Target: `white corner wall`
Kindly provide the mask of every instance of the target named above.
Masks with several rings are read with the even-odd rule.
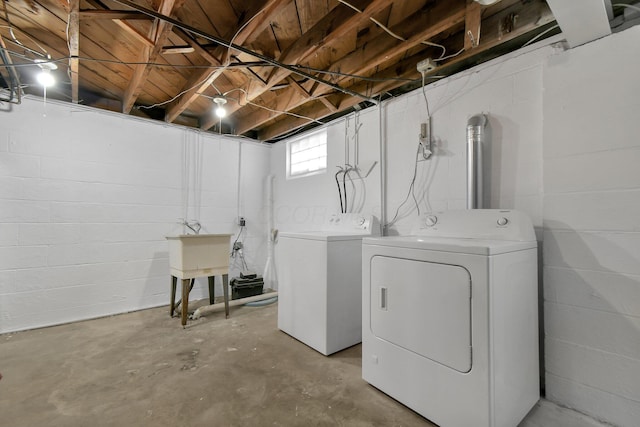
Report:
[[[239,212],[247,218],[246,259],[260,271],[264,264],[264,246],[263,189],[253,183],[263,181],[269,170],[269,148],[257,144],[218,137],[188,129],[61,103],[43,102],[37,99],[25,99],[21,105],[4,105],[0,115],[0,333],[58,324],[169,304],[168,252],[165,236],[185,232],[178,223],[183,216],[183,144],[201,144],[202,158],[200,221],[204,232],[238,232],[235,220]],[[193,299],[207,294],[206,286],[202,280],[193,291]],[[194,216],[194,187],[192,183],[189,216]]]
[[[627,30],[549,58],[544,69],[544,280],[546,340],[547,398],[618,426],[639,426],[640,413],[640,144],[638,123],[640,110],[640,26]]]

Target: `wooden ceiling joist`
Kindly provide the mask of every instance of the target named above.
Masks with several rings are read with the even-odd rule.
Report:
[[[150,20],[151,18],[144,14],[137,11],[119,10],[95,9],[83,9],[79,11],[80,19],[86,20],[97,19],[122,20]]]
[[[408,17],[390,30],[396,33],[403,33],[403,29],[409,33],[416,32],[411,38],[403,42],[392,37],[385,32],[345,57],[337,61],[330,71],[356,75],[364,75],[384,62],[395,57],[403,55],[409,49],[463,22],[465,18],[465,0],[458,0],[453,4],[449,3],[427,12],[419,11]],[[274,118],[277,114],[264,110],[256,111],[245,117],[236,125],[238,134],[241,134]],[[289,108],[282,105],[277,108],[273,107],[274,110],[285,111],[298,107],[309,101],[308,97],[292,94],[290,98],[296,99],[289,104]],[[313,94],[314,97],[322,97],[333,90],[324,86],[319,86]],[[339,80],[347,80],[347,77]]]
[[[169,104],[165,114],[165,121],[172,122],[193,102],[213,84],[221,74],[223,69],[209,70],[205,69],[192,75],[183,87],[181,96]],[[226,35],[229,40],[233,39],[235,43],[243,44],[252,37],[258,37],[255,33],[264,30],[272,16],[279,12],[286,1],[282,0],[270,0],[260,8],[248,11],[245,21],[239,24],[240,31],[234,29]],[[217,48],[217,52],[223,60],[216,58],[205,49],[200,46],[194,38],[183,30],[179,30],[179,34],[211,65],[217,67],[223,67],[223,62],[228,65],[230,50],[224,47]]]
[[[523,9],[520,5],[516,4],[489,18],[482,24],[486,30],[478,46],[470,51],[466,51],[448,61],[443,67],[448,67],[469,59],[478,53],[487,51],[507,41],[522,36],[543,25],[550,23],[554,18],[544,0],[532,0],[536,7]],[[309,120],[298,118],[276,121],[259,131],[259,138],[265,140],[273,139],[294,129],[309,124]],[[419,54],[371,76],[379,79],[396,78],[409,78],[415,74],[415,64],[425,58]],[[351,86],[351,90],[364,92],[368,90],[376,94],[399,86],[403,83],[396,81],[391,81],[384,83],[375,83],[371,85],[365,81],[360,81]],[[305,116],[315,120],[321,119],[333,113],[322,105],[310,102],[301,109],[292,110],[297,114]],[[353,99],[336,93],[327,98],[342,111],[352,107],[357,104]],[[506,34],[500,31],[500,23],[516,12],[519,17],[516,25]],[[243,122],[251,120],[262,120],[256,116],[243,118]],[[437,68],[428,74],[437,74],[441,69]],[[266,118],[265,112],[256,112],[255,114],[262,114]],[[273,119],[277,116],[272,114],[269,119]],[[238,131],[243,130],[239,126]]]
[[[79,28],[79,6],[80,0],[70,0],[69,3],[68,30],[68,40],[70,59],[69,58],[71,85],[72,103],[77,104],[79,100],[79,39],[80,35]]]
[[[151,47],[145,45],[140,56],[129,85],[124,95],[122,103],[122,108],[124,113],[129,113],[142,90],[151,69],[150,63],[153,63],[158,58],[163,47],[174,25],[164,20],[156,19],[150,32],[150,36],[153,40],[154,45]],[[158,12],[163,15],[169,16],[182,6],[185,0],[162,0]]]
[[[362,11],[362,13],[357,12],[347,6],[341,5],[332,10],[315,25],[294,43],[278,58],[279,62],[286,64],[298,64],[321,47],[328,44],[337,39],[344,36],[347,32],[352,31],[374,14],[380,12],[391,4],[393,0],[374,0],[369,2],[365,0],[350,0],[352,5]],[[277,84],[291,74],[290,70],[279,68],[275,68],[271,74],[267,84],[251,88],[246,96],[248,100],[252,101]],[[216,124],[213,118],[203,123],[202,128],[207,129]],[[231,105],[228,109],[231,114],[239,109],[241,105]]]

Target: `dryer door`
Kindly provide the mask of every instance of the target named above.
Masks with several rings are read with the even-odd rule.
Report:
[[[460,372],[465,373],[471,371],[471,277],[468,270],[460,266],[382,256],[373,256],[370,265],[370,294],[371,332],[379,338]]]

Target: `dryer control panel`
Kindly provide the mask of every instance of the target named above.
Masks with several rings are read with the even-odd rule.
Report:
[[[412,233],[414,235],[449,238],[461,238],[514,241],[535,241],[536,239],[532,223],[528,216],[522,212],[514,210],[484,209],[471,209],[469,210],[457,210],[432,212],[421,215],[414,227]]]
[[[375,235],[379,234],[379,223],[375,216],[352,213],[331,214],[327,219],[323,227],[323,231],[327,231],[351,233],[355,232],[356,234],[360,233],[370,235]]]

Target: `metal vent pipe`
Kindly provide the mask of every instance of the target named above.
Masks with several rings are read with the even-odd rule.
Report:
[[[486,115],[482,114],[473,115],[468,121],[467,126],[467,209],[481,209],[483,206],[483,168],[482,153],[485,142],[486,134],[485,129],[488,122]]]

